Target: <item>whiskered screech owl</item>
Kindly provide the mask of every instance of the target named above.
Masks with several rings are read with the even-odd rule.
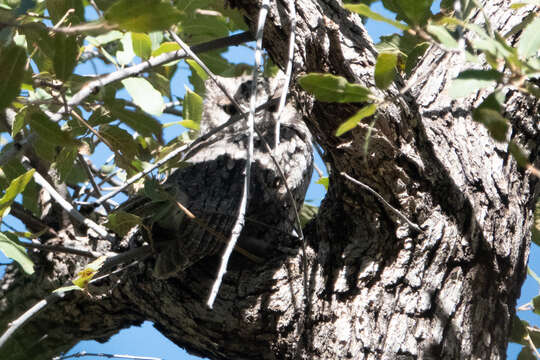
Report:
[[[153,274],[159,278],[166,278],[174,275],[206,257],[217,253],[225,247],[223,239],[229,239],[233,225],[237,217],[243,186],[247,143],[246,120],[242,119],[233,125],[216,134],[187,161],[187,165],[178,169],[166,180],[165,185],[173,196],[198,217],[198,221],[191,220],[177,207],[156,221],[152,228],[153,245],[158,253]],[[268,253],[274,239],[293,232],[295,217],[292,205],[284,184],[261,138],[255,133],[250,189],[245,225],[239,239],[239,245],[260,257]],[[311,176],[313,161],[311,134],[290,103],[282,113],[279,145],[274,149],[276,106],[258,112],[255,117],[255,125],[271,148],[284,174],[297,206],[300,210]],[[206,92],[203,115],[200,126],[201,136],[225,122],[238,111],[216,85],[210,79],[206,84]],[[252,76],[220,79],[241,106],[247,111],[252,89]],[[257,106],[265,103],[281,91],[281,79],[260,79],[257,85]],[[223,236],[215,236],[216,232]]]

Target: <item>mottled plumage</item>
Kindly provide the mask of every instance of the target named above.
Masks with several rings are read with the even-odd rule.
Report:
[[[167,180],[165,185],[175,197],[209,227],[228,239],[237,215],[242,191],[245,163],[247,138],[245,120],[241,121],[213,136],[208,144],[189,159],[187,167],[178,168]],[[252,252],[268,253],[264,249],[272,246],[272,240],[292,231],[294,226],[294,213],[284,185],[272,160],[259,137],[255,134],[254,147],[254,158],[246,222],[240,238],[241,245],[253,240],[259,244],[255,249],[246,245]],[[166,278],[174,275],[207,256],[216,254],[225,244],[198,223],[187,218],[178,208],[154,223],[152,229],[154,244],[158,252],[154,273],[156,277]],[[288,104],[282,116],[280,143],[275,153],[298,207],[302,204],[311,175],[313,159],[310,134],[302,120],[298,116],[293,106]],[[203,116],[200,127],[202,135],[228,120],[236,111],[227,98],[213,82],[207,81]],[[242,106],[248,109],[251,90],[251,77],[221,78],[221,80]],[[256,125],[262,133],[268,144],[274,144],[275,108],[256,114]],[[280,81],[263,79],[258,85],[258,106],[279,93]]]

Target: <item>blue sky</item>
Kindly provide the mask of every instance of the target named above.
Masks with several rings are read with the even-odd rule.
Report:
[[[106,344],[101,344],[94,341],[83,341],[70,350],[70,354],[84,351],[91,353],[126,354],[137,356],[143,356],[156,357],[164,359],[201,359],[188,354],[155,330],[150,322],[145,322],[142,326],[126,329],[113,336]],[[226,56],[233,62],[240,62],[253,63],[253,55],[252,50],[245,46],[240,46],[229,49]],[[367,20],[367,30],[376,42],[381,35],[387,35],[398,31],[390,25],[384,23]],[[186,65],[177,72],[173,80],[173,95],[184,96],[184,86],[187,82],[188,70]],[[519,306],[538,294],[538,285],[529,275],[522,289],[522,298],[517,302]],[[314,173],[313,180],[307,194],[306,199],[315,204],[319,204],[324,195],[324,187],[313,182],[319,177]],[[540,270],[538,247],[533,245],[531,252],[531,259],[536,260],[529,266],[539,274]],[[516,359],[522,346],[510,344],[508,354],[508,359]],[[518,314],[524,319],[532,323],[538,323],[538,316],[529,311]],[[173,126],[166,129],[165,138],[170,139],[183,129],[179,126]],[[76,71],[80,74],[94,74],[94,69],[88,63],[78,67]],[[373,5],[371,9],[391,17],[389,13],[385,11],[380,2]],[[177,121],[179,118],[168,115],[161,117],[162,122]],[[103,162],[106,156],[102,154],[93,158],[99,165]],[[115,69],[111,68],[99,67],[98,72],[108,72]],[[10,225],[21,228],[21,224],[11,218]],[[0,263],[9,261],[0,252]],[[119,93],[119,97],[130,98],[125,91]],[[324,166],[318,157],[317,164],[320,169],[324,170]],[[84,359],[103,359],[103,357],[91,356]],[[93,10],[88,8],[90,17]],[[0,275],[4,269],[0,267]]]

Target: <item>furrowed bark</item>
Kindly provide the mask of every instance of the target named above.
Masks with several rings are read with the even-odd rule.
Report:
[[[152,259],[101,285],[105,288],[114,284],[108,296],[90,299],[76,293],[43,312],[15,335],[13,341],[28,350],[25,341],[36,342],[45,334],[55,332],[43,341],[38,359],[68,348],[79,338],[103,338],[126,326],[150,319],[166,337],[193,353],[213,359],[332,359],[343,358],[366,359],[505,359],[508,332],[525,272],[528,254],[533,201],[539,190],[538,181],[516,165],[505,145],[492,141],[483,125],[473,122],[469,113],[488,93],[451,101],[447,93],[449,81],[465,68],[461,59],[431,47],[411,79],[419,79],[409,93],[399,96],[400,81],[385,94],[394,100],[379,111],[367,154],[363,153],[368,123],[339,138],[332,135],[339,125],[362,106],[358,104],[331,104],[318,102],[298,88],[294,90],[297,103],[316,141],[324,148],[326,160],[331,164],[330,187],[316,219],[306,227],[308,287],[304,289],[301,246],[291,240],[279,239],[289,249],[257,266],[238,256],[225,279],[212,312],[204,304],[217,270],[217,257],[206,258],[175,279],[157,281],[150,276]],[[377,55],[358,18],[342,9],[336,1],[296,1],[298,31],[293,79],[306,72],[331,72],[374,90],[373,68]],[[64,254],[57,265],[43,269],[35,279],[8,275],[1,280],[0,329],[53,288],[51,279],[69,273]],[[506,97],[506,115],[513,125],[513,139],[530,152],[529,161],[539,167],[540,140],[537,102],[510,90]],[[265,32],[265,46],[276,63],[283,66],[287,57],[288,23],[286,2],[272,2]],[[485,4],[485,12],[503,34],[528,13],[506,11],[506,1],[491,1]],[[374,196],[339,175],[342,171],[370,186],[424,231],[416,233],[382,205]],[[244,11],[248,19],[257,19],[259,1],[229,1]],[[0,357],[9,359],[30,358],[14,351],[0,351]],[[432,75],[423,80],[421,76],[434,67]],[[53,322],[40,327],[47,318]]]

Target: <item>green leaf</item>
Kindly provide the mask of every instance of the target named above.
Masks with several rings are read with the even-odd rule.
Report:
[[[184,113],[183,114],[185,120],[192,120],[199,125],[202,118],[203,104],[203,99],[197,94],[186,87],[186,93],[184,98],[183,109]]]
[[[540,197],[536,202],[534,214],[534,218],[532,228],[532,240],[535,244],[540,245]]]
[[[128,65],[132,61],[135,56],[135,53],[133,47],[133,43],[131,37],[131,32],[125,33],[120,41],[122,45],[123,50],[118,50],[116,53],[116,57],[120,65]]]
[[[528,345],[524,345],[518,355],[516,360],[537,360],[537,358],[533,352],[533,351]]]
[[[398,54],[394,52],[383,52],[378,55],[374,74],[376,86],[381,89],[386,89],[393,81],[397,71],[396,70],[397,62],[398,58]]]
[[[113,150],[119,151],[126,157],[130,160],[138,153],[138,148],[137,144],[131,135],[126,131],[116,126],[102,125],[99,130],[100,135],[104,137],[111,145],[115,149]]]
[[[304,228],[307,223],[317,215],[319,208],[316,206],[314,206],[304,202],[304,203],[300,211],[300,219],[301,227]]]
[[[346,121],[339,126],[336,132],[336,136],[340,136],[356,127],[360,122],[363,119],[374,114],[377,108],[377,104],[371,104],[364,107]]]
[[[149,35],[142,33],[132,33],[131,36],[134,53],[142,59],[147,59],[151,56],[152,50],[152,43]]]
[[[32,130],[36,132],[42,140],[50,144],[57,146],[72,146],[77,145],[78,142],[75,139],[71,138],[69,134],[61,130],[59,125],[51,120],[45,115],[40,112],[34,111],[29,113],[27,117],[27,121],[32,129]]]
[[[506,134],[509,126],[507,120],[497,111],[492,109],[479,107],[473,111],[473,119],[485,125],[493,139],[502,142],[506,141]]]
[[[160,122],[145,113],[138,110],[132,111],[124,108],[124,102],[117,100],[115,103],[108,106],[112,117],[118,119],[123,122],[143,136],[151,136],[153,133],[159,140],[161,137],[162,127]]]
[[[416,66],[418,62],[422,57],[428,48],[429,48],[430,44],[426,42],[423,42],[415,46],[413,50],[408,54],[405,66],[405,72],[408,76],[409,75],[413,72],[412,71]]]
[[[54,36],[54,41],[55,51],[53,61],[53,66],[56,76],[61,80],[66,81],[72,74],[74,69],[77,64],[77,58],[79,50],[79,47],[77,42],[75,36],[70,36],[60,33],[56,33]]]
[[[364,102],[368,100],[371,92],[366,88],[360,85],[349,83],[344,77],[327,74],[312,73],[300,77],[298,81],[303,89],[313,94],[319,101],[328,102]]]
[[[0,232],[0,249],[4,254],[7,257],[13,260],[19,264],[25,273],[30,275],[34,273],[33,262],[28,256],[24,247],[18,244],[15,236],[15,239],[10,239],[6,233]],[[9,234],[11,238],[14,237],[13,234]]]
[[[208,74],[192,59],[188,59],[184,61],[189,65],[192,74],[188,78],[190,82],[193,86],[196,93],[204,95],[205,91],[205,82],[208,78]]]
[[[150,82],[143,78],[139,77],[137,78],[128,78],[121,81],[124,86],[136,105],[146,112],[152,115],[159,116],[163,113],[164,103],[161,93],[154,88]]]
[[[132,228],[143,223],[140,217],[133,214],[122,211],[116,211],[108,215],[108,220],[104,225],[122,237],[126,235]]]
[[[122,39],[124,35],[123,33],[117,30],[114,30],[110,31],[105,34],[94,37],[92,36],[87,36],[85,39],[91,44],[97,47],[100,46],[107,44],[114,41]]]
[[[518,316],[516,315],[514,316],[513,317],[512,328],[510,334],[509,341],[516,343],[524,344],[524,338],[527,334],[527,331],[526,326],[528,326],[528,322],[520,320]]]
[[[458,43],[452,36],[445,27],[438,25],[434,25],[430,24],[426,26],[426,30],[436,38],[440,43],[446,47],[451,49],[458,48]]]
[[[329,178],[327,177],[320,177],[316,182],[316,184],[319,184],[324,186],[326,190],[328,190],[329,184]]]
[[[370,9],[368,5],[364,4],[345,4],[343,7],[351,11],[359,14],[366,17],[373,19],[373,20],[385,22],[394,26],[402,30],[408,30],[409,27],[399,22],[385,17],[378,13],[374,12]]]
[[[404,15],[409,21],[407,22],[412,25],[423,24],[431,14],[430,8],[432,4],[433,0],[417,0],[413,1],[407,0],[395,0],[400,9],[398,13]]]
[[[11,134],[12,138],[14,138],[24,126],[26,122],[25,123],[26,111],[26,107],[19,111],[15,117],[15,120],[12,127],[12,130]]]
[[[8,106],[16,97],[19,93],[23,78],[26,61],[26,53],[23,47],[12,44],[6,47],[0,47],[0,110]]]
[[[540,18],[537,18],[529,24],[522,33],[520,37],[517,49],[519,56],[523,58],[527,58],[536,54],[540,48],[540,35],[539,37],[540,29]]]
[[[516,161],[519,166],[523,168],[526,168],[529,163],[528,159],[528,155],[522,150],[520,146],[513,141],[510,141],[508,145],[509,152],[510,152]]]
[[[105,19],[109,22],[117,25],[121,28],[125,30],[137,32],[149,32],[157,30],[165,30],[180,20],[181,13],[172,5],[170,1],[164,0],[119,0],[107,9],[104,14]]]
[[[156,57],[164,53],[181,50],[181,48],[179,44],[175,42],[162,42],[157,49],[153,50],[151,55],[152,57]],[[168,66],[173,65],[178,62],[178,60],[173,62],[164,65],[164,66]]]
[[[11,182],[4,194],[0,200],[0,218],[4,216],[5,213],[19,194],[23,192],[26,187],[28,183],[32,178],[35,171],[33,168],[24,174],[19,176],[13,180]]]
[[[177,124],[181,125],[186,128],[197,131],[200,129],[200,123],[192,120],[181,120],[183,121],[178,121]],[[172,123],[171,125],[173,125]]]
[[[69,9],[74,9],[75,13],[68,17],[68,23],[77,24],[81,22],[84,18],[84,8],[81,0],[47,0],[46,5],[53,24],[57,24],[65,15]]]
[[[496,82],[501,80],[503,75],[499,72],[495,70],[465,70],[459,74],[457,78],[453,80],[449,90],[450,96],[455,99],[456,98],[468,96],[469,94],[474,93],[481,89],[492,85]]]
[[[533,306],[534,307],[533,312],[537,314],[540,314],[540,295],[539,295],[532,298],[531,302]]]
[[[82,289],[86,289],[89,283],[92,279],[98,272],[105,262],[107,258],[106,256],[101,256],[90,263],[82,270],[78,273],[76,278],[72,281],[74,285],[78,286]]]
[[[68,176],[74,167],[74,163],[78,153],[78,149],[71,147],[73,148],[64,147],[59,153],[55,160],[54,167],[57,169],[60,176],[60,181],[65,182]]]

